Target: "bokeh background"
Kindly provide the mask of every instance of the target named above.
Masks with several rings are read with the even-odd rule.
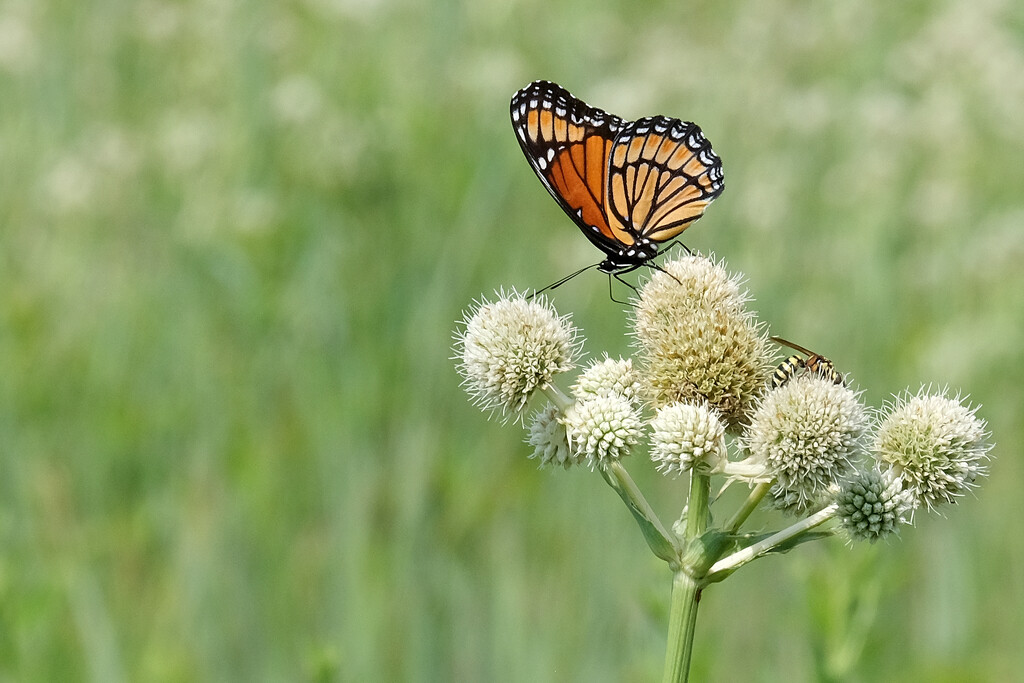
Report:
[[[513,91],[538,77],[557,81],[590,102],[626,117],[660,113],[698,121],[725,162],[727,191],[684,237],[690,249],[714,252],[746,277],[758,310],[774,331],[830,356],[877,407],[895,392],[931,383],[970,393],[998,442],[989,480],[942,518],[923,514],[899,541],[868,548],[825,542],[755,563],[703,595],[693,671],[694,680],[1005,681],[1024,679],[1024,549],[1021,448],[1024,438],[1024,4],[1006,0],[870,3],[731,3],[514,0],[506,3],[402,0],[0,0],[0,677],[6,680],[657,681],[662,665],[670,574],[647,550],[621,502],[594,473],[537,471],[519,428],[489,421],[466,401],[451,361],[451,333],[468,302],[501,286],[538,287],[598,258],[534,178],[510,130],[507,106]],[[554,301],[585,330],[589,356],[629,353],[623,308],[609,301],[605,278],[591,271],[556,291]],[[628,465],[667,520],[679,513],[684,484],[657,478],[640,453]]]

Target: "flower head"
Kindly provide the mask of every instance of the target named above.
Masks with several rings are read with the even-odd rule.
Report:
[[[789,512],[802,513],[819,503],[828,491],[852,466],[851,460],[859,449],[868,421],[867,414],[856,393],[845,387],[813,374],[796,376],[786,384],[768,393],[756,408],[749,427],[743,436],[743,443],[754,459],[760,459],[777,478],[771,492],[776,505]]]
[[[663,272],[656,272],[642,290],[634,316],[634,333],[640,349],[641,379],[655,408],[677,402],[706,403],[718,411],[727,427],[734,428],[744,421],[766,381],[772,364],[763,327],[746,307],[748,298],[738,278],[729,276],[723,266],[701,256],[692,255],[665,264]]]
[[[576,330],[566,316],[560,317],[543,296],[528,300],[515,291],[501,291],[494,303],[483,300],[474,304],[465,316],[455,337],[457,368],[463,379],[462,385],[481,409],[492,412],[500,411],[505,418],[514,417],[520,420],[528,400],[536,389],[546,387],[555,375],[573,368],[580,351]]]
[[[593,396],[612,393],[620,395],[633,401],[638,395],[641,388],[634,372],[631,359],[621,359],[615,360],[607,357],[602,361],[594,361],[585,371],[581,373],[572,389],[577,399],[582,399]]]
[[[577,453],[569,446],[567,432],[561,411],[553,404],[549,403],[546,407],[535,414],[530,427],[530,432],[527,442],[534,447],[534,452],[528,457],[540,459],[540,467],[559,465],[567,469],[575,464],[579,464],[580,460]]]
[[[841,483],[835,498],[838,508],[837,516],[841,526],[852,540],[867,540],[873,542],[890,534],[898,533],[898,524],[908,523],[908,513],[912,512],[913,502],[909,493],[903,490],[903,482],[890,471],[882,472],[874,468],[857,472]]]
[[[677,475],[696,467],[707,473],[715,472],[727,457],[722,440],[725,428],[716,411],[703,404],[672,403],[659,409],[651,424],[651,459],[655,462],[657,470],[665,474]]]
[[[615,394],[606,394],[587,397],[573,405],[566,413],[564,419],[569,443],[581,457],[585,457],[590,466],[604,465],[628,455],[630,447],[637,443],[641,427],[640,419],[636,409],[626,397]]]
[[[931,508],[939,504],[952,502],[975,484],[975,480],[986,473],[986,462],[991,447],[985,421],[975,416],[976,409],[965,405],[960,397],[950,398],[943,393],[929,394],[923,389],[916,395],[899,396],[889,407],[875,434],[873,450],[878,461],[900,478],[918,506],[922,503]]]

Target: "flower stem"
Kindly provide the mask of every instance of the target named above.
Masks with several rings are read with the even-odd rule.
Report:
[[[750,492],[746,500],[724,527],[724,532],[731,534],[736,533],[743,523],[754,510],[771,488],[771,482],[763,482],[756,485]]]
[[[697,612],[701,590],[699,583],[681,569],[675,572],[672,586],[669,627],[663,683],[685,683],[688,679]]]
[[[668,562],[675,569],[679,562],[679,547],[677,538],[666,529],[655,512],[623,465],[616,460],[599,470],[607,483],[616,491],[627,505],[637,521],[650,547],[656,556]]]
[[[702,583],[688,573],[688,567],[675,569],[672,587],[669,626],[663,683],[684,683],[688,677],[694,637],[697,612]],[[690,485],[685,524],[685,543],[689,545],[707,530],[710,489],[710,477],[691,470]]]
[[[838,508],[837,504],[832,504],[795,524],[716,562],[710,569],[708,573],[709,578],[717,572],[734,570],[747,563],[776,546],[816,527],[833,517]]]
[[[685,530],[685,541],[691,541],[705,532],[707,527],[710,490],[710,475],[699,474],[696,470],[691,470],[690,488],[687,505],[687,512]]]
[[[573,405],[573,401],[557,386],[552,382],[541,387],[541,390],[547,397],[563,414],[567,409]]]

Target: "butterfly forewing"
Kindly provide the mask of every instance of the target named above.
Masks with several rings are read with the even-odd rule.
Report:
[[[610,226],[605,209],[607,193],[608,161],[610,150],[623,121],[615,116],[586,104],[556,84],[538,80],[515,94],[510,107],[513,127],[525,155],[551,195],[595,245],[606,253],[614,253],[623,239],[632,240],[631,235],[621,229],[615,230]]]
[[[611,150],[609,169],[609,193],[608,200],[610,224],[620,223],[632,231],[637,239],[644,238],[656,242],[663,242],[673,238],[702,216],[707,205],[723,191],[724,186],[721,161],[697,125],[672,118],[659,116],[645,118],[626,124],[620,131]]]

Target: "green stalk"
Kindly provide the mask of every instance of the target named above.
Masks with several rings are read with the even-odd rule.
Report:
[[[628,507],[639,525],[649,546],[656,556],[668,562],[673,569],[678,567],[680,550],[677,538],[666,529],[624,466],[619,461],[615,461],[599,469],[604,479],[619,495]]]
[[[690,489],[688,498],[685,531],[685,540],[688,542],[701,536],[707,529],[708,514],[710,491],[710,476],[701,474],[691,469]]]
[[[737,532],[742,524],[756,508],[761,501],[771,488],[771,482],[763,482],[756,485],[750,492],[746,500],[724,527],[726,533],[733,534]]]
[[[676,571],[673,577],[667,651],[663,679],[663,683],[685,683],[688,679],[697,612],[701,590],[698,583],[681,569]]]
[[[547,384],[540,389],[558,409],[564,413],[573,403],[572,399],[565,394],[556,384]]]
[[[838,509],[838,505],[832,504],[814,514],[760,541],[734,553],[717,562],[709,569],[708,576],[723,571],[733,571],[775,547],[820,525],[832,518]]]
[[[685,566],[676,570],[673,577],[669,625],[663,683],[685,683],[688,679],[698,606],[702,583],[687,572],[689,568]],[[710,477],[691,470],[690,489],[687,506],[684,543],[692,548],[692,541],[703,534],[707,527],[710,490]]]

